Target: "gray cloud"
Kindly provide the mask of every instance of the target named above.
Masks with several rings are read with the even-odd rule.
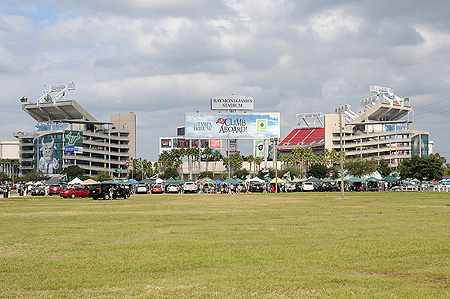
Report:
[[[151,160],[157,159],[157,137],[174,135],[175,127],[184,124],[184,111],[209,110],[209,99],[213,96],[233,93],[254,96],[256,111],[280,111],[282,116],[282,135],[297,125],[295,114],[302,112],[331,112],[336,106],[349,103],[358,108],[359,100],[370,95],[368,86],[375,84],[393,87],[400,97],[410,97],[414,108],[447,99],[450,74],[448,3],[444,1],[290,1],[286,0],[248,1],[167,0],[163,1],[118,0],[108,1],[8,1],[0,5],[0,74],[3,129],[0,135],[1,140],[13,140],[12,133],[27,126],[31,130],[34,123],[21,109],[19,99],[24,95],[33,100],[41,95],[45,85],[74,81],[77,89],[69,94],[100,120],[108,120],[110,113],[136,111],[138,118],[138,155]],[[438,150],[448,156],[450,143],[445,133],[436,129],[435,120],[448,124],[445,109],[434,111],[435,117],[428,117],[418,108],[415,127],[429,130]]]

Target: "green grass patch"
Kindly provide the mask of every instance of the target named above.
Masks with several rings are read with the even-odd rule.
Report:
[[[340,193],[243,194],[227,195],[135,195],[126,200],[63,199],[58,197],[29,197],[0,199],[0,298],[448,298],[450,294],[450,194],[426,192],[387,192],[383,193],[346,193],[346,199],[340,199]]]

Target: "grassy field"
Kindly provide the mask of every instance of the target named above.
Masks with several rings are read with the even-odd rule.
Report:
[[[62,199],[58,197],[29,197],[0,199],[0,298],[450,298],[450,193],[396,192],[380,193],[346,193],[346,199],[340,199],[340,193],[247,194],[225,195],[135,195],[126,200]]]

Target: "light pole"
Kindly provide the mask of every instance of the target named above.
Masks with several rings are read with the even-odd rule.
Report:
[[[343,162],[343,157],[344,153],[343,148],[343,142],[342,123],[342,115],[341,108],[339,108],[339,121],[340,139],[340,163],[341,181],[341,198],[344,198],[344,181]]]
[[[275,186],[275,193],[278,193],[278,184],[277,167],[277,146],[278,138],[276,137],[270,139],[274,146],[274,155],[273,160],[275,164]]]

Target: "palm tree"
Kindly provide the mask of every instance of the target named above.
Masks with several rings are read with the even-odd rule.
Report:
[[[206,147],[204,150],[203,148],[202,155],[205,156],[206,160],[206,171],[208,171],[208,164],[209,160],[213,154],[213,152],[211,148],[210,147]]]
[[[14,169],[12,177],[13,177],[13,183],[14,181],[14,176],[18,177],[17,171],[20,165],[20,164],[19,160],[15,160],[13,163],[13,169]]]
[[[212,156],[212,157],[214,161],[214,172],[212,173],[215,173],[217,165],[217,161],[219,161],[223,158],[219,151],[215,151]]]
[[[4,159],[0,159],[0,172],[5,172],[4,169],[5,161],[7,160]]]
[[[253,163],[255,159],[253,155],[249,155],[247,158],[248,163],[249,161],[250,167],[250,176],[252,176],[252,163]]]
[[[255,169],[257,164],[258,167],[258,171],[260,170],[260,166],[263,160],[261,157],[256,157],[254,163],[255,161]],[[256,168],[255,171],[256,173]]]
[[[286,168],[286,164],[288,160],[288,156],[286,155],[281,155],[278,159],[278,161],[283,162],[283,168]]]

